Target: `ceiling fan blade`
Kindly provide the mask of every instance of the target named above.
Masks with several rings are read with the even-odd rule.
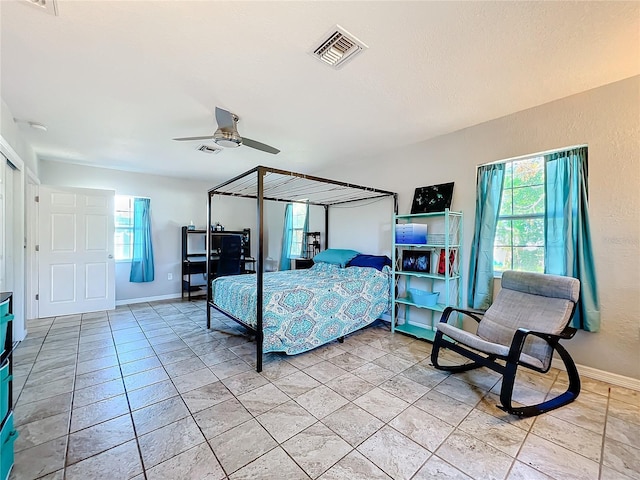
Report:
[[[208,136],[203,136],[189,137],[173,138],[173,140],[178,141],[188,141],[203,140],[207,140],[212,139],[215,137],[211,135]]]
[[[235,129],[235,121],[234,117],[232,113],[226,110],[216,107],[215,114],[216,120],[220,129],[228,129],[232,130]]]
[[[269,153],[273,154],[277,154],[281,151],[273,147],[257,141],[244,137],[242,137],[242,144],[249,147]]]

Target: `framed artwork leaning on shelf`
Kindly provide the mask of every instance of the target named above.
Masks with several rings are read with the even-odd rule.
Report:
[[[450,208],[453,194],[454,182],[417,188],[416,187],[413,199],[411,214],[442,212],[446,209]]]
[[[410,271],[426,273],[430,273],[430,262],[431,252],[427,251],[417,251],[403,250],[402,255],[402,271]]]

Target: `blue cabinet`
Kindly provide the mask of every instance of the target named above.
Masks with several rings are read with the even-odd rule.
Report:
[[[14,443],[18,434],[14,428],[12,407],[13,403],[12,392],[12,354],[17,342],[14,344],[12,334],[13,326],[12,303],[12,294],[2,292],[0,296],[0,337],[2,349],[0,356],[0,416],[2,420],[0,424],[0,480],[7,480],[14,463]]]

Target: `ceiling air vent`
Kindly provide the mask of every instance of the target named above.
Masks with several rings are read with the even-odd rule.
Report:
[[[314,57],[328,64],[335,69],[339,69],[348,61],[364,50],[369,47],[337,24],[321,41],[319,45],[311,52]]]
[[[58,9],[56,0],[23,0],[23,2],[36,7],[54,16],[58,16]]]
[[[206,145],[202,144],[204,145],[201,145],[196,149],[204,153],[211,154],[216,154],[220,153],[221,149]]]

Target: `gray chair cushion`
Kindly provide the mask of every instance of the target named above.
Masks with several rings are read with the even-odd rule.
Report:
[[[561,333],[568,323],[579,294],[579,281],[575,278],[523,272],[508,271],[503,273],[501,290],[479,324],[475,338],[464,336],[466,341],[459,339],[461,343],[473,342],[472,348],[504,356],[508,350],[516,330],[520,328],[557,335]],[[541,364],[545,370],[550,364],[553,350],[547,341],[529,335],[521,352],[532,360],[525,362],[531,364]],[[498,351],[497,346],[504,346],[503,350]],[[452,338],[452,334],[446,333]]]
[[[580,283],[577,279],[570,277],[546,274],[512,271],[505,271],[502,276],[501,285],[503,289],[508,289],[541,296],[548,297],[565,299],[575,303],[578,301],[579,295]]]
[[[465,345],[473,349],[484,353],[498,355],[504,357],[508,356],[509,346],[488,342],[477,336],[469,332],[457,328],[446,323],[438,323],[437,328],[452,339]],[[539,369],[543,369],[543,365],[541,361],[522,352],[519,358],[521,362],[532,366]]]

